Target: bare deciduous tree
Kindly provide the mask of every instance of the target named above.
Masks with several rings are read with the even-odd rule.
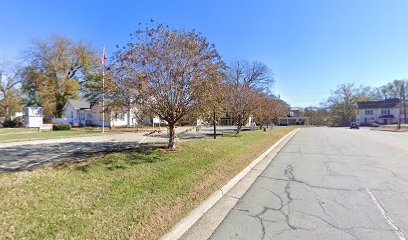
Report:
[[[330,110],[329,109],[330,120],[334,126],[349,126],[352,121],[355,120],[356,114],[356,105],[357,101],[359,101],[361,94],[360,88],[355,87],[354,83],[345,83],[347,84],[342,84],[337,87],[337,89],[332,92],[332,94],[327,101],[327,106]]]
[[[6,62],[2,62],[0,65],[0,108],[1,106],[0,112],[4,114],[6,120],[10,120],[12,112],[21,111],[21,105],[20,101],[21,99],[20,94],[16,86],[21,83],[21,80],[19,72],[19,68],[16,66]]]
[[[128,44],[122,55],[121,60],[131,67],[138,76],[133,78],[134,86],[138,91],[142,91],[147,95],[143,107],[150,113],[159,117],[167,122],[169,127],[169,137],[168,148],[174,149],[176,145],[175,138],[175,125],[182,117],[201,106],[200,102],[205,101],[214,85],[218,79],[216,76],[222,68],[223,64],[214,46],[208,43],[204,37],[194,31],[189,32],[181,29],[172,29],[162,24],[156,24],[153,26],[146,25],[146,27],[137,31],[133,37],[133,42]],[[139,84],[141,80],[144,84]]]
[[[229,91],[228,94],[227,107],[227,111],[231,113],[237,126],[237,133],[239,133],[251,114],[256,109],[255,104],[258,97],[258,92],[266,90],[273,84],[273,79],[270,70],[265,64],[258,62],[249,63],[241,60],[233,63],[228,67],[227,83]]]
[[[256,122],[267,126],[275,120],[280,116],[286,116],[289,112],[289,105],[272,94],[267,93],[263,92],[259,92],[258,97],[255,101],[254,105],[255,109],[254,108],[253,116]]]

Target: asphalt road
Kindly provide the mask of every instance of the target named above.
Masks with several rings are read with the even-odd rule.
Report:
[[[234,207],[209,239],[356,239],[402,240],[408,238],[408,134],[362,130],[354,130],[335,128],[307,128],[301,130],[281,151]]]

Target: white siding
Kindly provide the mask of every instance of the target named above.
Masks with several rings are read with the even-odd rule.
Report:
[[[384,119],[378,118],[383,115],[384,115],[382,111],[382,110],[389,109],[390,113],[390,115],[394,115],[394,119],[387,119],[387,124],[399,123],[398,122],[399,111],[398,107],[394,107],[396,108],[388,108],[368,109],[358,109],[357,112],[356,120],[361,124],[367,124],[376,123],[385,124]],[[372,110],[372,114],[365,114],[370,111],[365,110]]]
[[[43,119],[42,108],[40,107],[26,107],[24,108],[23,119],[23,123],[25,127],[41,127],[43,124]]]

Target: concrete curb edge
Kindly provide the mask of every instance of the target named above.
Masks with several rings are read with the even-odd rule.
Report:
[[[260,162],[281,143],[285,140],[289,139],[295,135],[300,129],[298,128],[290,132],[280,139],[268,149],[257,158],[250,163],[250,164],[234,177],[225,185],[221,189],[217,190],[212,194],[197,207],[190,212],[187,216],[182,219],[167,233],[162,236],[159,240],[175,240],[180,238],[212,207],[230,190],[244,177]]]

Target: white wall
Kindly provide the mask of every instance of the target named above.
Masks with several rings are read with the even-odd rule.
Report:
[[[79,124],[78,118],[78,114],[76,109],[70,104],[67,104],[64,110],[65,110],[65,116],[66,122],[63,123],[68,123],[74,125]]]
[[[117,114],[111,113],[113,114],[105,113],[105,127],[113,126],[111,127],[120,126],[127,126],[129,122],[130,127],[137,123],[137,119],[135,115],[131,113],[130,114],[126,113],[122,114],[118,114],[118,116],[116,119],[115,116]],[[89,111],[87,115],[87,120],[89,120],[90,121],[92,125],[101,126],[102,126],[102,114],[100,113]]]
[[[42,108],[40,107],[24,107],[23,112],[23,123],[25,127],[41,127],[43,124],[43,119]]]
[[[67,104],[64,109],[65,113],[65,118],[61,119],[54,119],[52,123],[67,123],[75,125],[85,125],[102,126],[103,124],[102,117],[102,113],[98,110],[98,106],[94,107],[93,109],[77,110],[70,104]],[[113,110],[111,114],[105,112],[105,127],[125,126],[129,125],[132,126],[138,123],[137,118],[133,112],[128,113],[116,114]],[[79,121],[79,116],[81,118]]]
[[[370,124],[372,119],[376,122],[383,123],[383,119],[378,118],[382,115],[381,111],[384,109],[358,109],[357,112],[356,120],[361,124],[365,124],[365,120],[367,117],[367,124]],[[390,115],[392,115],[396,118],[392,120],[392,123],[391,120],[388,120],[388,124],[394,123],[398,123],[399,111],[398,107],[394,108],[391,108],[390,111]],[[371,115],[366,115],[365,112],[367,110],[373,110],[373,114]]]
[[[26,127],[30,127],[28,128],[37,127],[41,127],[43,124],[43,117],[41,116],[24,116],[23,118],[25,128]]]
[[[69,124],[69,122],[67,118],[55,118],[51,120],[53,124]]]

